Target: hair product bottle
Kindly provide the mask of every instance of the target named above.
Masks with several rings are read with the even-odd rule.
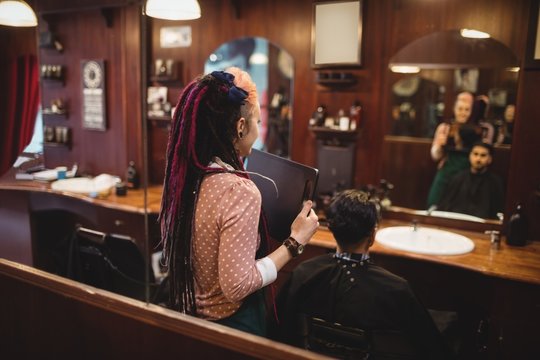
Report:
[[[139,178],[138,173],[135,167],[134,161],[130,161],[127,169],[126,176],[127,187],[130,189],[138,189],[139,187]]]
[[[507,244],[513,246],[522,246],[526,245],[527,237],[527,233],[528,223],[526,218],[522,210],[522,205],[518,204],[515,209],[510,218],[508,223],[507,236]]]

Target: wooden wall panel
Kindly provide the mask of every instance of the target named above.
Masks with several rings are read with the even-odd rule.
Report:
[[[47,358],[104,359],[151,359],[155,358],[192,359],[289,359],[293,360],[312,359],[329,359],[320,355],[186,315],[157,306],[141,302],[88,286],[15,263],[0,259],[0,284],[8,296],[0,297],[0,335],[2,339],[0,357],[4,359],[23,358],[41,358],[45,353]]]
[[[314,166],[316,162],[315,139],[307,129],[308,120],[317,105],[324,103],[332,115],[340,109],[348,109],[354,100],[360,100],[363,107],[363,122],[357,144],[355,184],[378,183],[382,173],[383,136],[389,131],[388,108],[390,96],[390,77],[387,65],[391,56],[408,43],[431,32],[465,27],[476,28],[489,32],[495,38],[510,47],[521,61],[524,56],[530,0],[505,1],[501,0],[443,0],[439,1],[417,0],[400,0],[364,1],[363,66],[349,70],[359,79],[357,85],[344,89],[326,89],[315,84],[316,71],[310,67],[312,0],[282,1],[263,0],[252,2],[245,0],[200,0],[202,18],[197,20],[174,22],[149,19],[149,58],[174,58],[182,63],[182,78],[185,83],[202,72],[204,62],[210,53],[224,42],[243,36],[261,36],[282,47],[293,56],[295,64],[292,159]],[[113,30],[105,30],[98,10],[86,12],[94,20],[86,21],[77,12],[57,23],[58,29],[66,38],[66,57],[71,43],[83,55],[108,58],[113,68],[108,70],[111,77],[108,106],[123,108],[111,111],[109,120],[110,130],[103,134],[86,131],[74,133],[74,143],[81,141],[71,151],[48,156],[52,165],[69,163],[76,159],[87,172],[109,171],[121,175],[142,140],[133,123],[140,114],[129,114],[127,108],[135,109],[138,105],[136,93],[129,93],[138,83],[133,79],[128,81],[129,76],[138,72],[138,60],[135,55],[139,49],[135,34],[139,29],[134,11],[129,15],[115,10]],[[509,178],[507,210],[513,202],[526,200],[525,192],[531,193],[537,181],[534,175],[522,164],[529,155],[540,149],[532,141],[524,140],[528,145],[515,145],[511,155],[518,163],[513,165]],[[158,39],[160,26],[192,25],[193,44],[190,48],[160,49]],[[517,121],[526,124],[516,130],[516,143],[521,141],[519,136],[533,136],[538,133],[538,124],[526,112],[518,110]],[[520,78],[520,101],[532,101],[531,96],[539,91],[538,81],[522,80],[531,72],[523,72]],[[80,33],[98,30],[100,40]],[[69,124],[77,127],[80,119],[70,116]],[[70,68],[76,66],[79,58],[69,58]],[[87,155],[98,146],[100,157]],[[126,71],[123,80],[115,77],[115,72]],[[126,16],[124,28],[120,26],[122,16]],[[514,185],[523,186],[520,190],[509,188]],[[532,112],[533,103],[524,103]],[[73,114],[77,117],[80,110],[74,108]]]
[[[55,33],[64,46],[64,51],[59,53],[52,49],[41,49],[41,64],[60,64],[66,67],[65,84],[42,81],[42,107],[49,107],[52,100],[59,97],[67,100],[69,115],[67,119],[57,119],[44,118],[44,124],[55,126],[68,126],[71,130],[71,148],[46,146],[44,151],[45,165],[50,168],[57,166],[78,163],[81,173],[93,175],[108,173],[124,177],[124,172],[129,161],[134,160],[140,167],[142,160],[141,142],[142,126],[140,107],[141,98],[140,65],[140,27],[139,23],[140,7],[132,5],[121,8],[117,7],[107,10],[112,21],[109,27],[101,9],[97,8],[63,13],[49,13],[42,16],[39,31],[51,30]],[[104,60],[106,79],[106,131],[85,130],[82,125],[82,94],[81,61],[91,59]]]

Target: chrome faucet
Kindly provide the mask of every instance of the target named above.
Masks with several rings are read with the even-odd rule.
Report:
[[[427,211],[427,215],[430,216],[433,214],[431,213],[437,209],[437,205],[433,205],[429,207]]]
[[[486,234],[490,235],[491,248],[495,250],[499,250],[500,248],[501,239],[500,236],[500,232],[496,230],[488,230],[490,231],[485,231],[485,235]]]
[[[415,231],[419,230],[418,229],[418,222],[415,218],[412,222],[411,227],[412,225],[412,230]]]

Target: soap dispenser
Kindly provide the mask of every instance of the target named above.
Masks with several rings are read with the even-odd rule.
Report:
[[[518,204],[509,219],[507,233],[507,244],[513,246],[524,246],[527,240],[528,224],[527,220],[523,212],[522,205]]]

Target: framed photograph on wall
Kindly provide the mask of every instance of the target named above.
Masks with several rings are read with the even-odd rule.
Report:
[[[362,64],[362,0],[354,1],[333,1],[317,2],[313,4],[312,43],[312,67],[316,68],[333,67],[360,67]]]
[[[525,69],[531,69],[540,70],[540,5],[540,0],[531,0],[531,9],[530,13],[528,33],[527,38],[527,44],[525,58]]]
[[[105,64],[104,60],[81,60],[82,91],[82,126],[86,129],[106,131],[106,109]]]

